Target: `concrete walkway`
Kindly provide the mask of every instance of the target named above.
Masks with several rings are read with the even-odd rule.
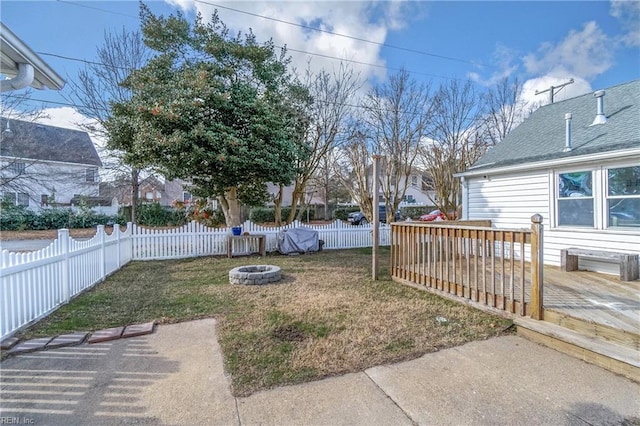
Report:
[[[415,360],[300,385],[283,387],[257,393],[245,398],[235,398],[230,394],[229,379],[224,373],[222,356],[216,337],[214,319],[159,326],[153,335],[23,354],[7,359],[0,364],[0,419],[19,418],[20,424],[55,425],[102,425],[125,424],[180,425],[343,425],[462,424],[493,425],[592,425],[640,422],[640,385],[596,367],[517,337],[509,336],[477,342],[427,355]]]

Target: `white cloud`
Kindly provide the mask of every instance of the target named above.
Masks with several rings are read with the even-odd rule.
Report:
[[[548,42],[542,44],[536,53],[526,55],[523,59],[526,70],[530,73],[540,75],[558,75],[563,71],[567,77],[590,79],[608,70],[613,65],[613,54],[612,41],[598,26],[596,22],[591,21],[586,23],[581,31],[571,30],[565,39],[555,45]]]
[[[496,69],[488,79],[483,79],[480,73],[474,72],[467,73],[468,78],[485,86],[491,86],[497,83],[504,78],[508,78],[517,71],[518,67],[517,60],[516,51],[501,43],[498,43],[492,55],[491,62],[494,65]]]
[[[552,86],[557,87],[569,81],[567,77],[563,77],[562,74],[556,75],[550,74],[527,80],[523,85],[521,99],[527,106],[534,107],[541,106],[549,103],[549,92],[547,92],[536,95],[535,92],[549,89]],[[560,101],[578,96],[592,91],[590,83],[586,80],[582,78],[576,77],[573,83],[562,88],[554,90],[554,102]]]
[[[330,70],[339,65],[339,60],[297,52],[302,51],[375,65],[351,64],[365,81],[371,78],[384,79],[386,75],[385,62],[380,55],[381,45],[367,43],[357,39],[369,40],[378,43],[384,43],[390,31],[402,28],[407,24],[407,8],[415,9],[416,5],[405,1],[394,0],[382,2],[350,1],[331,2],[311,1],[295,1],[291,2],[261,1],[217,2],[219,5],[305,26],[310,26],[353,37],[349,38],[307,29],[272,20],[218,8],[218,13],[223,22],[234,32],[252,29],[260,42],[272,38],[276,46],[286,45],[293,60],[293,66],[300,71],[305,70],[310,59],[313,72],[323,68]],[[165,0],[170,4],[181,7],[185,11],[195,10],[201,13],[207,19],[217,7],[191,0]]]
[[[629,47],[640,47],[640,1],[632,0],[615,0],[611,2],[610,13],[613,17],[615,17],[620,21],[621,25],[625,32],[619,39],[623,44]]]

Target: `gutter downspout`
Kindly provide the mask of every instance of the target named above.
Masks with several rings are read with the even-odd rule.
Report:
[[[30,64],[24,63],[19,63],[18,68],[19,72],[15,77],[7,80],[0,80],[0,92],[3,92],[17,90],[30,86],[34,80],[34,68]]]

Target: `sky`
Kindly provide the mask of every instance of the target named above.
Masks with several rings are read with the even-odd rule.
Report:
[[[231,30],[246,32],[250,27],[261,42],[272,38],[276,46],[286,45],[297,69],[333,70],[345,59],[358,72],[366,83],[363,90],[380,83],[403,67],[417,80],[435,87],[452,79],[469,80],[481,91],[504,77],[516,77],[524,83],[524,99],[534,102],[544,101],[545,95],[534,95],[535,91],[563,84],[571,79],[575,81],[558,92],[555,99],[560,100],[623,83],[640,78],[640,1],[462,1],[285,1],[157,0],[145,2],[154,13],[166,15],[180,11],[191,20],[198,11],[207,19],[216,8],[221,19]],[[95,61],[97,47],[103,43],[105,31],[117,31],[122,28],[139,29],[139,2],[63,0],[55,1],[3,0],[0,4],[0,20],[68,81],[74,81],[84,61]],[[31,95],[50,117],[45,123],[72,128],[80,119],[66,103],[68,86],[60,93],[50,90],[34,90]]]

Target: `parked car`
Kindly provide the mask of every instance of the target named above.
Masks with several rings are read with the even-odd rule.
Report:
[[[368,224],[369,222],[363,212],[359,211],[360,212],[353,212],[349,214],[347,219],[350,224],[355,225]],[[384,205],[380,205],[379,208],[379,221],[386,224],[386,209]],[[394,221],[400,221],[400,212],[396,211],[394,215]]]
[[[420,221],[430,222],[431,221],[440,221],[447,220],[447,219],[446,215],[439,210],[434,210],[429,213],[421,216],[419,218]]]

